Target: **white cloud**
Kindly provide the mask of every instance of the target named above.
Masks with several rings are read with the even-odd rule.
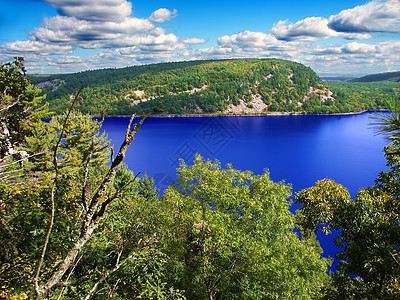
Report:
[[[170,20],[178,16],[177,11],[175,8],[173,11],[171,11],[165,8],[161,8],[153,12],[149,18],[149,21],[157,23],[162,23]]]
[[[5,44],[0,47],[1,51],[5,53],[9,53],[13,55],[20,55],[28,53],[35,54],[40,53],[40,55],[63,54],[67,54],[72,53],[73,49],[70,45],[49,45],[45,43],[38,41],[16,41],[14,42]]]
[[[345,53],[353,53],[351,54],[358,53],[375,53],[376,51],[376,45],[365,44],[365,43],[352,42],[347,44],[342,47],[342,52]]]
[[[279,39],[289,41],[295,40],[314,41],[339,36],[348,39],[370,39],[373,32],[400,32],[400,0],[388,0],[386,1],[375,1],[350,9],[341,11],[339,14],[330,16],[329,19],[321,17],[312,17],[306,18],[295,23],[292,23],[287,20],[276,22],[270,32]]]
[[[339,35],[333,30],[328,28],[328,20],[324,18],[320,17],[310,17],[294,23],[290,23],[289,21],[279,21],[276,25],[275,23],[273,27],[270,32],[277,38],[281,40],[285,40],[289,41],[294,40],[305,40],[310,41],[328,38],[333,37]]]
[[[342,11],[338,14],[330,17],[328,26],[332,29],[338,32],[368,33],[371,32],[400,32],[400,0],[388,0],[386,1],[373,1],[364,5],[358,6],[354,8]]]
[[[65,43],[86,48],[97,48],[117,46],[121,44],[121,40],[128,37],[132,37],[137,34],[142,34],[144,33],[156,35],[162,34],[165,30],[156,28],[152,23],[144,19],[132,18],[128,18],[121,22],[90,22],[86,20],[80,20],[74,17],[56,16],[49,19],[44,19],[44,26],[34,29],[31,34],[31,38],[37,40],[48,43]]]
[[[206,40],[205,39],[197,38],[182,38],[181,41],[186,44],[202,44],[206,42]]]
[[[74,17],[81,20],[94,21],[115,21],[117,22],[126,18],[131,15],[132,11],[132,4],[125,0],[95,0],[97,1],[89,0],[42,0],[51,5],[56,7],[60,15]]]
[[[244,31],[230,36],[226,35],[218,38],[218,45],[221,47],[228,47],[244,49],[253,49],[255,50],[270,49],[278,47],[285,47],[290,44],[277,40],[275,36],[261,32]]]
[[[327,45],[309,48],[308,56],[305,56],[304,62],[312,66],[317,72],[324,73],[337,73],[350,74],[356,72],[365,74],[370,73],[385,72],[391,70],[399,71],[400,67],[400,54],[397,52],[400,47],[400,42],[383,42],[375,44],[369,44],[354,42],[342,45]]]
[[[165,29],[155,26],[153,22],[163,22],[177,16],[177,10],[171,11],[163,8],[157,10],[147,19],[133,18],[132,3],[123,0],[42,0],[56,7],[60,15],[44,19],[43,25],[29,32],[29,41],[8,43],[6,47],[10,52],[14,51],[19,54],[32,53],[35,49],[32,45],[36,45],[37,55],[57,55],[69,53],[79,47],[85,49],[101,49],[137,46],[144,51],[172,51],[186,48],[188,45],[205,42],[201,39],[191,38],[179,38],[173,34],[166,34]]]
[[[328,24],[329,20],[325,18],[319,17],[310,17],[299,21],[295,23],[291,23],[287,20],[276,23],[271,30],[271,32],[277,39],[289,41],[299,40],[306,41],[315,41],[328,38],[341,36],[346,39],[368,39],[372,37],[370,33],[362,33],[340,32],[335,31],[329,28]]]

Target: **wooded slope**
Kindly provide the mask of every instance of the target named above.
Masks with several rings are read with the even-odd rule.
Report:
[[[232,114],[273,112],[320,113],[338,113],[381,108],[381,102],[365,99],[348,100],[345,95],[338,96],[335,90],[331,90],[310,68],[296,62],[274,59],[235,59],[233,60],[195,61],[168,63],[128,67],[120,69],[107,69],[35,78],[38,85],[47,95],[46,101],[50,103],[50,109],[59,112],[65,111],[69,105],[70,95],[80,87],[84,87],[77,107],[81,112],[99,115],[104,110],[110,115],[144,114],[151,110],[158,102],[162,102],[160,114]]]

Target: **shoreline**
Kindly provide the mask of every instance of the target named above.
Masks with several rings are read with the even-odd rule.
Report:
[[[155,118],[169,118],[202,117],[243,117],[250,116],[248,117],[261,116],[325,116],[356,115],[368,112],[382,112],[389,111],[386,109],[381,109],[377,110],[366,110],[358,112],[339,113],[329,114],[311,114],[297,113],[283,112],[255,113],[227,114],[219,113],[197,114],[180,114],[182,115],[174,114],[159,114],[148,116]],[[132,115],[111,115],[106,117],[124,118],[128,118]],[[137,115],[134,117],[144,117],[141,115]],[[92,116],[97,118],[101,116],[99,116]]]

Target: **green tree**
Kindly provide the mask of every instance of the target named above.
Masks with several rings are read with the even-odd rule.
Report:
[[[47,110],[47,106],[42,107],[38,107],[39,103],[44,99],[44,96],[39,97],[38,95],[41,91],[33,86],[29,78],[27,77],[22,58],[16,58],[15,61],[1,65],[0,70],[0,181],[15,182],[21,182],[25,180],[21,178],[19,165],[38,153],[29,153],[20,148],[25,145],[25,138],[32,135],[32,127],[37,121],[50,116]]]
[[[3,292],[19,295],[28,294],[30,298],[47,299],[57,296],[92,298],[110,277],[134,257],[141,257],[143,261],[155,253],[153,235],[142,231],[138,233],[135,228],[141,228],[141,223],[132,223],[146,216],[145,211],[131,209],[136,206],[141,209],[148,200],[154,202],[154,195],[148,181],[139,186],[137,177],[123,167],[122,162],[126,152],[136,133],[150,113],[134,125],[131,117],[122,145],[107,167],[110,155],[109,142],[104,135],[99,134],[101,123],[92,120],[90,116],[75,113],[72,108],[79,98],[74,98],[67,114],[53,118],[50,122],[43,122],[34,108],[38,100],[24,76],[22,59],[13,64],[2,66],[5,85],[2,101],[2,129],[6,128],[10,134],[2,136],[8,145],[1,158],[0,207],[1,232],[0,241],[0,279]],[[168,288],[162,282],[162,269],[158,260],[152,270],[158,270],[157,276],[143,276],[153,283],[141,282],[137,294],[155,293],[179,297],[179,292]],[[35,171],[37,179],[10,185],[8,175],[11,169],[14,173],[14,168],[22,175]],[[8,153],[10,149],[23,149],[28,154],[21,164],[16,164]],[[29,126],[29,133],[26,137],[13,134],[14,127],[7,124],[20,124],[15,130]],[[106,257],[100,268],[94,267],[93,261]],[[14,116],[10,111],[20,108]],[[114,294],[112,288],[107,296]],[[18,108],[20,103],[24,103],[24,107]],[[114,289],[119,285],[116,280]],[[104,230],[98,231],[99,225]]]
[[[168,268],[171,282],[177,287],[186,291],[185,295],[190,299],[271,299],[275,298],[292,299],[308,299],[318,293],[326,277],[327,260],[320,257],[321,250],[314,239],[300,239],[294,231],[294,216],[289,210],[290,187],[282,183],[273,183],[267,172],[259,176],[252,175],[251,171],[241,172],[229,165],[223,170],[218,162],[205,161],[197,155],[192,167],[182,163],[178,170],[177,182],[166,190],[162,199],[160,216],[166,229],[160,233],[161,244],[168,257]]]

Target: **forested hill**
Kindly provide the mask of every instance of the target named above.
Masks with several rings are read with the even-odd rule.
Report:
[[[275,112],[333,113],[355,111],[375,108],[376,104],[369,104],[357,101],[350,103],[345,101],[345,97],[337,97],[319,77],[310,68],[295,62],[273,59],[235,59],[231,60],[197,61],[166,63],[128,67],[120,69],[107,69],[35,78],[38,85],[47,95],[46,101],[50,103],[50,109],[59,112],[65,111],[70,104],[70,97],[80,86],[84,87],[76,107],[83,112],[98,115],[104,110],[110,115],[144,114],[161,101],[162,114],[192,114],[215,113],[231,114]]]
[[[372,82],[387,81],[400,82],[400,71],[398,72],[390,72],[374,74],[368,75],[350,80],[350,82]]]

